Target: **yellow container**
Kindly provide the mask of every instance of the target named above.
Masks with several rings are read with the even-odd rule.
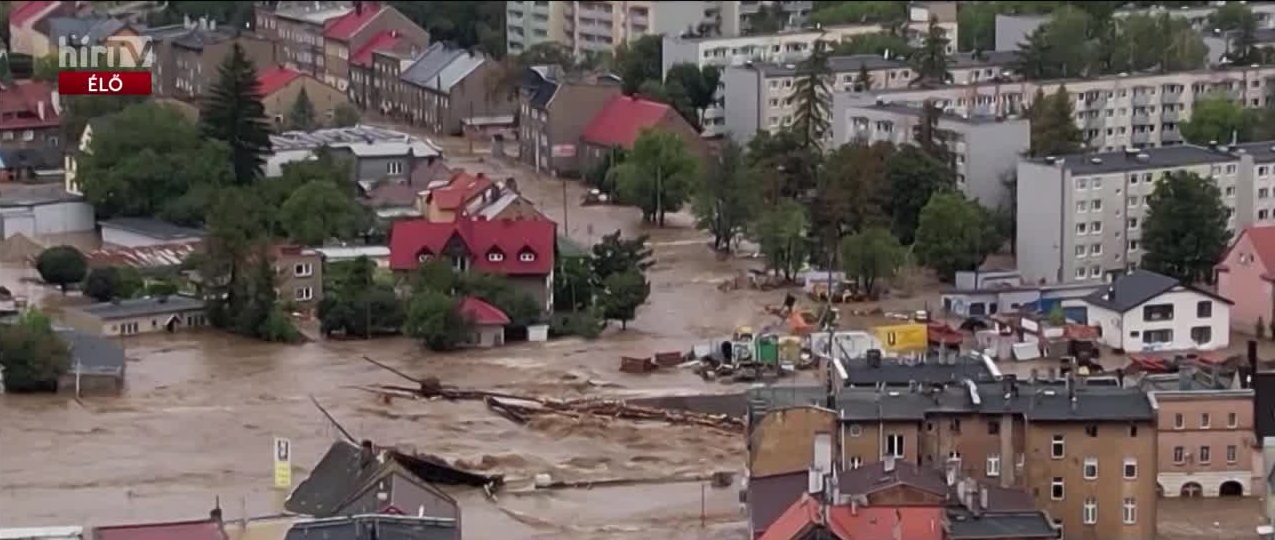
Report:
[[[795,363],[800,360],[802,344],[801,338],[794,336],[785,336],[780,339],[779,344],[779,358],[781,362],[788,363]]]

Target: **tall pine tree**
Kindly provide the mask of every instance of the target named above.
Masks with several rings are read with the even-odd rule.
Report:
[[[931,18],[926,35],[921,48],[913,58],[912,68],[916,75],[910,84],[925,87],[931,87],[946,84],[951,77],[948,67],[947,47],[950,41],[946,36],[944,29],[939,26],[936,18]]]
[[[287,126],[288,130],[309,131],[315,128],[315,110],[313,104],[309,98],[305,88],[302,88],[292,106],[289,112],[287,120]]]
[[[1063,85],[1053,95],[1047,96],[1039,89],[1029,111],[1031,136],[1029,154],[1034,157],[1053,156],[1081,153],[1085,150],[1086,138],[1083,131],[1075,124],[1074,113],[1069,93]]]
[[[265,157],[270,151],[269,134],[272,128],[265,115],[256,69],[237,42],[219,68],[219,79],[212,87],[210,95],[205,101],[200,115],[201,131],[207,137],[224,141],[231,147],[233,168],[237,183],[241,185],[251,184],[262,176]]]
[[[855,91],[861,92],[871,90],[873,87],[873,80],[871,75],[866,66],[866,63],[860,65],[860,67],[854,83]]]
[[[825,41],[815,40],[812,55],[799,65],[797,79],[794,85],[793,96],[796,107],[792,128],[805,147],[822,150],[824,142],[831,128],[831,91],[829,87],[832,72],[828,62],[829,56]]]

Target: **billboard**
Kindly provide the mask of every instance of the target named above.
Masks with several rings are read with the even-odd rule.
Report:
[[[289,439],[283,438],[275,438],[274,443],[274,464],[273,468],[274,476],[274,486],[278,489],[285,489],[291,486],[292,482],[291,477],[291,443]]]
[[[896,352],[918,351],[926,349],[928,344],[928,328],[926,324],[910,323],[875,327],[872,331],[885,351]]]

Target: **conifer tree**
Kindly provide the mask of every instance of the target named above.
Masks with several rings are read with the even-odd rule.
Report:
[[[314,129],[315,119],[315,110],[313,104],[309,98],[306,90],[302,87],[289,112],[287,120],[287,126],[288,130],[307,131]]]
[[[821,40],[816,40],[811,56],[799,64],[797,80],[794,85],[793,98],[796,104],[796,108],[792,128],[805,147],[815,149],[822,149],[824,141],[831,128],[831,92],[829,85],[832,74],[829,65],[826,43]]]
[[[219,68],[218,80],[213,85],[209,96],[203,105],[200,116],[201,130],[204,136],[226,142],[231,149],[231,158],[236,182],[241,185],[251,184],[262,176],[266,155],[271,151],[269,137],[271,126],[266,118],[256,70],[240,45],[236,43]]]

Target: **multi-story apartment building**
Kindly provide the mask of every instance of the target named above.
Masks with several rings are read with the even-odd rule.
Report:
[[[392,39],[395,45],[402,43],[416,47],[423,47],[429,44],[429,34],[394,7],[375,2],[354,2],[352,10],[326,26],[323,32],[324,46],[324,72],[322,80],[344,92],[348,89],[350,81],[351,58],[363,52],[368,45]]]
[[[918,104],[930,99],[952,112],[998,116],[1024,113],[1039,90],[1049,95],[1064,87],[1072,96],[1077,124],[1083,131],[1091,149],[1109,151],[1130,147],[1142,148],[1183,143],[1179,125],[1190,118],[1195,102],[1209,95],[1225,95],[1248,107],[1266,106],[1272,104],[1271,94],[1275,89],[1275,65],[1136,76],[1109,76],[1083,80],[1028,81],[997,81],[933,88],[886,89],[873,92],[875,98],[894,103]]]
[[[581,173],[579,165],[579,143],[586,127],[608,102],[621,91],[618,79],[610,76],[594,77],[566,78],[549,66],[537,66],[527,70],[520,83],[518,111],[519,123],[519,160],[541,171],[552,171],[558,173]]]
[[[351,2],[314,1],[310,2],[259,2],[254,9],[255,31],[258,35],[279,45],[281,58],[287,67],[310,74],[322,80],[325,74],[325,45],[324,30],[330,24],[353,11]]]
[[[752,25],[752,19],[766,9],[773,9],[777,7],[782,10],[786,17],[784,25],[789,28],[797,28],[806,24],[813,9],[813,1],[778,1],[752,0],[730,1],[718,1],[717,19],[715,29],[717,34],[731,36],[745,33]]]
[[[1030,138],[1030,122],[1024,118],[994,117],[940,112],[938,120],[938,138],[946,145],[956,177],[957,186],[968,196],[991,208],[1010,202],[1006,200],[1005,179],[1014,173],[1026,143]],[[913,107],[880,103],[869,103],[856,105],[834,106],[835,115],[832,126],[834,144],[838,146],[852,141],[901,143],[914,143],[917,131],[924,121],[924,109]]]
[[[516,54],[533,45],[544,42],[555,42],[570,48],[575,54],[605,52],[613,52],[619,45],[646,35],[677,34],[715,20],[719,2],[707,1],[683,1],[665,2],[643,1],[508,1],[506,5],[507,44],[509,53]]]
[[[200,98],[215,80],[218,68],[236,43],[243,49],[247,57],[261,71],[278,64],[275,42],[236,30],[218,26],[215,20],[201,19],[176,25],[147,29],[143,34],[152,38],[155,44],[155,60],[153,83],[155,94],[182,99]]]
[[[399,113],[414,124],[423,126],[433,132],[447,135],[460,134],[467,120],[497,116],[512,116],[515,109],[515,101],[509,93],[499,90],[504,68],[489,57],[479,52],[443,47],[433,47],[403,71],[401,77],[403,99],[398,103]]]
[[[401,111],[397,107],[404,99],[404,84],[401,80],[401,75],[426,49],[405,41],[399,41],[392,33],[383,35],[367,45],[350,60],[350,83],[349,92],[351,99],[359,108],[377,110],[383,115],[392,116],[400,115]],[[442,48],[444,44],[436,43],[430,48]]]
[[[997,15],[995,22],[995,51],[1016,51],[1020,44],[1026,41],[1028,36],[1049,19],[1045,15]],[[1135,13],[1142,14],[1155,14],[1166,13],[1171,16],[1188,19],[1194,27],[1203,31],[1210,31],[1210,18],[1220,5],[1226,2],[1218,2],[1208,6],[1171,9],[1160,7],[1140,8],[1133,10],[1123,10],[1115,12],[1117,16]],[[1275,27],[1275,4],[1267,2],[1248,2],[1247,7],[1255,14],[1260,29]]]
[[[837,459],[847,470],[890,459],[929,468],[956,467],[961,475],[1005,487],[1025,489],[1061,530],[1061,538],[1151,540],[1156,535],[1157,461],[1157,405],[1154,399],[1138,389],[1090,386],[1075,381],[1027,382],[1010,377],[999,382],[952,385],[942,389],[924,384],[898,390],[843,388],[836,396],[838,432]],[[750,389],[750,423],[757,418],[756,411],[774,410],[792,405],[825,405],[824,389]]]

